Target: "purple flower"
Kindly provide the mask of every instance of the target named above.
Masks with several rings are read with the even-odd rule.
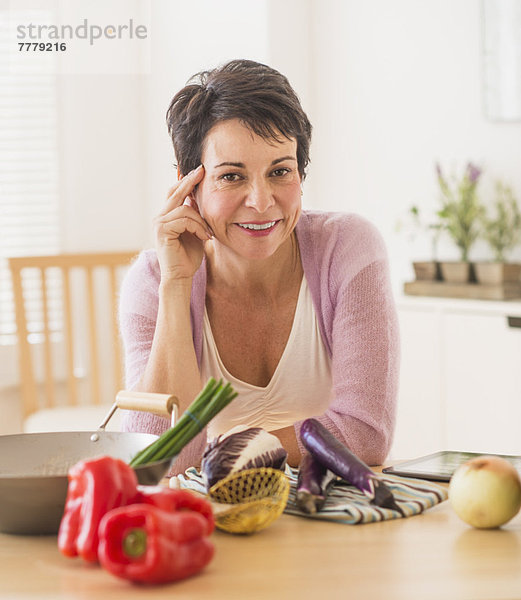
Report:
[[[476,183],[480,176],[482,172],[482,170],[478,167],[472,164],[473,163],[468,163],[467,168],[467,175],[471,183]]]

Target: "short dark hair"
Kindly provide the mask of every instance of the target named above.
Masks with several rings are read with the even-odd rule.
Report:
[[[220,67],[194,75],[172,100],[166,116],[169,133],[172,139],[175,153],[181,173],[186,174],[200,164],[204,141],[211,128],[216,124],[225,120],[238,119],[257,135],[267,139],[280,140],[280,134],[289,139],[294,138],[297,143],[297,158],[299,173],[303,179],[309,160],[309,151],[312,127],[302,108],[298,97],[285,76],[269,66],[250,60],[233,60]]]

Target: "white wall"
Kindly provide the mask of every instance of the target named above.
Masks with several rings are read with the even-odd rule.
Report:
[[[149,41],[136,40],[130,41],[125,38],[120,40],[98,40],[93,46],[82,44],[77,40],[68,41],[68,51],[59,57],[57,81],[58,140],[60,155],[60,190],[62,214],[62,251],[124,250],[141,248],[144,242],[143,220],[145,215],[144,198],[145,194],[144,101],[143,83],[146,70],[143,65],[148,57]],[[81,0],[37,0],[54,9],[54,23],[77,25],[87,18],[90,25],[126,24],[131,17],[135,24],[150,26],[149,3],[141,0],[93,0],[87,8]],[[27,0],[14,0],[13,4],[23,4]]]
[[[429,256],[430,246],[424,239],[411,246],[404,235],[395,233],[395,224],[414,203],[428,212],[437,206],[438,196],[433,164],[438,160],[446,167],[461,166],[471,159],[485,168],[485,190],[494,176],[512,185],[521,203],[521,123],[492,123],[485,118],[482,101],[481,13],[479,0],[371,0],[365,3],[354,0],[326,0],[312,3],[313,45],[313,119],[314,123],[312,204],[327,209],[350,210],[363,214],[376,223],[384,235],[389,249],[394,282],[397,289],[412,275],[409,264],[412,258]],[[458,256],[449,240],[442,240],[439,257],[454,258]],[[487,248],[477,246],[474,256],[486,254]]]
[[[143,126],[142,82],[140,75],[61,75],[59,81],[60,163],[63,251],[80,251],[140,249],[144,243],[143,220],[145,214],[144,199],[144,167],[145,153],[142,141]]]

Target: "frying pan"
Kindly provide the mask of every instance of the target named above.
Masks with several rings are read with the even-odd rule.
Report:
[[[124,392],[118,392],[115,403],[97,431],[89,432],[83,431],[17,434],[0,436],[0,532],[16,534],[57,534],[65,504],[68,481],[67,474],[70,467],[80,460],[107,455],[129,462],[136,453],[154,441],[158,436],[144,433],[110,432],[103,430],[117,408],[147,411],[163,416],[177,415],[177,400],[173,395]],[[167,473],[175,459],[174,457],[134,468],[139,482],[144,485],[155,485]]]

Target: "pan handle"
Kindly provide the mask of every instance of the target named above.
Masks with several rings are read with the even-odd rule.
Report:
[[[134,410],[150,412],[163,417],[170,417],[173,411],[178,408],[178,400],[176,396],[167,394],[127,391],[123,390],[118,392],[116,399],[117,407],[121,409]]]

